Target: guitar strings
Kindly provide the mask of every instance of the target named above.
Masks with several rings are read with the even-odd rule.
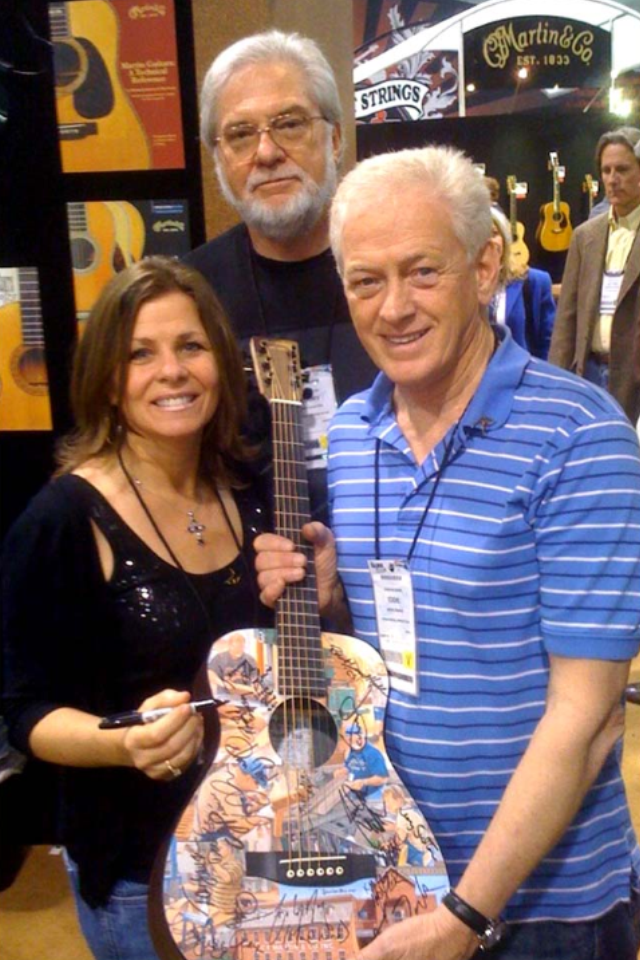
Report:
[[[313,733],[311,719],[310,673],[304,671],[304,639],[307,627],[303,585],[291,585],[283,596],[280,623],[279,650],[282,656],[282,676],[284,680],[285,754],[287,788],[290,796],[288,824],[289,850],[298,854],[298,869],[304,869],[302,854],[311,845],[305,841],[305,814],[309,818],[307,798],[308,785],[303,778],[305,748],[313,767]],[[306,468],[300,465],[300,406],[292,403],[276,404],[275,415],[277,432],[282,448],[275,451],[280,468],[277,477],[281,482],[277,494],[278,521],[284,533],[300,546],[300,527],[303,519],[300,505],[304,488],[300,471]]]

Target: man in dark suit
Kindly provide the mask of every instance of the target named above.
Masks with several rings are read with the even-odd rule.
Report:
[[[563,368],[571,370],[606,389],[617,399],[634,424],[640,415],[640,237],[640,129],[620,128],[602,135],[596,149],[596,161],[610,206],[609,211],[585,222],[574,232],[563,276],[562,287],[549,355],[550,360]]]

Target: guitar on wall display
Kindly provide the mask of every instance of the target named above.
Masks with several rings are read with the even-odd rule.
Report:
[[[509,216],[511,232],[511,268],[517,274],[522,273],[529,262],[530,256],[529,250],[524,240],[525,229],[523,224],[517,220],[517,201],[526,197],[528,190],[528,185],[524,182],[518,183],[514,175],[509,175],[506,180],[506,184],[509,197]]]
[[[50,430],[52,426],[38,278],[37,268],[21,267],[0,270],[0,315],[0,430]]]
[[[593,179],[592,175],[586,174],[581,188],[587,197],[587,220],[593,208],[595,198],[597,197],[599,189],[598,181]]]
[[[560,199],[560,184],[564,181],[565,169],[559,165],[557,152],[549,152],[548,168],[552,171],[553,183],[553,201],[542,205],[540,209],[540,220],[536,234],[536,238],[542,247],[549,252],[562,252],[569,248],[571,238],[573,230],[570,219],[570,212],[569,205]]]
[[[302,381],[298,347],[293,341],[252,338],[251,349],[259,388],[269,401],[272,414],[276,532],[291,538],[310,560],[305,583],[289,585],[277,607],[277,630],[238,630],[213,643],[207,662],[213,696],[221,702],[219,744],[153,873],[151,913],[155,946],[163,960],[215,957],[227,960],[313,960],[341,960],[355,955],[389,924],[435,909],[448,888],[446,866],[430,828],[390,764],[383,741],[383,721],[390,681],[382,657],[363,640],[321,632],[311,548],[301,538],[300,527],[309,515],[302,418]],[[162,885],[162,894],[155,901],[155,887]]]
[[[53,44],[57,119],[63,170],[69,172],[119,171],[148,169],[152,161],[146,133],[123,87],[118,73],[119,25],[117,14],[109,0],[71,0],[49,4],[49,17]]]

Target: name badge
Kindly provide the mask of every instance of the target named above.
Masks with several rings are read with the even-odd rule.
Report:
[[[418,691],[417,674],[417,650],[413,591],[410,571],[404,561],[370,560],[368,564],[374,592],[374,598],[380,649],[388,670],[391,687],[397,691],[416,696]]]
[[[331,365],[325,364],[305,368],[302,373],[303,391],[303,407],[302,424],[306,466],[308,470],[317,469],[326,469],[328,452],[328,434],[329,424],[337,406],[335,390]]]
[[[609,272],[605,271],[603,275],[601,290],[600,305],[600,314],[611,316],[614,314],[624,274],[624,272]]]

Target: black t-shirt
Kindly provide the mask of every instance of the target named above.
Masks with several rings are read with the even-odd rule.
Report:
[[[377,371],[359,341],[351,321],[342,285],[330,250],[305,260],[293,262],[272,260],[259,255],[253,250],[245,224],[241,224],[188,254],[184,259],[200,271],[218,295],[246,356],[245,368],[252,370],[247,345],[251,336],[283,337],[299,343],[302,367],[331,363],[338,404],[371,385]],[[266,463],[270,461],[270,424],[268,410],[250,375],[250,412],[247,428],[247,436],[262,447]],[[326,479],[324,470],[309,471],[311,508],[313,516],[326,520]]]

